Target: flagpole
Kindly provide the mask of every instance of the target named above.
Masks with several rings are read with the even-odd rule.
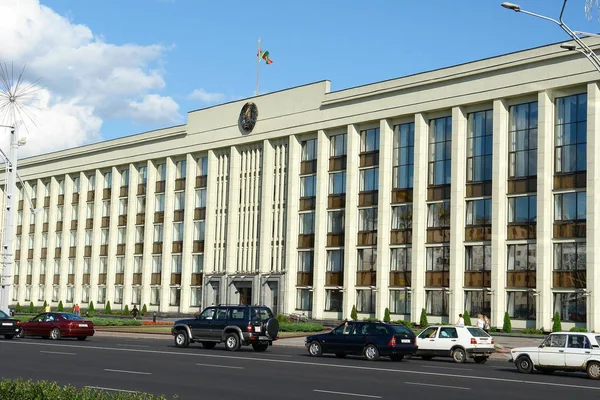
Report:
[[[259,37],[258,39],[258,43],[257,62],[257,70],[256,87],[255,96],[258,96],[259,90],[259,86],[260,72],[261,48],[260,43],[261,41]]]

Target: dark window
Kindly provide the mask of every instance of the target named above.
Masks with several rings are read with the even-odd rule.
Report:
[[[555,173],[569,173],[586,170],[587,113],[587,94],[580,94],[556,99],[555,153]]]
[[[394,135],[393,168],[393,188],[398,189],[413,188],[414,153],[414,123],[407,123],[409,124],[396,125],[394,128]]]
[[[451,117],[445,117],[430,121],[429,142],[429,164],[428,168],[429,174],[428,182],[430,186],[447,184],[451,184],[451,161],[452,129],[452,121]]]
[[[555,221],[563,221],[586,220],[586,191],[581,192],[577,192],[557,194],[554,196],[555,204]]]
[[[469,128],[467,142],[467,182],[475,182],[488,181],[492,179],[492,162],[493,134],[492,111],[488,110],[469,114],[468,119]]]
[[[537,196],[532,196],[512,197],[508,199],[508,222],[518,224],[535,224],[537,217]]]
[[[466,220],[466,226],[475,226],[490,225],[492,216],[492,204],[491,199],[483,199],[481,200],[467,201]]]
[[[537,117],[538,105],[536,101],[531,103],[517,105],[510,107],[509,158],[509,178],[516,178],[532,176],[537,175],[537,141],[538,115]]]

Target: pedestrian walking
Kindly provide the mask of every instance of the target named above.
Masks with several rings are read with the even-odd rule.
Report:
[[[483,330],[485,326],[485,324],[484,319],[482,314],[477,314],[477,327]]]
[[[464,326],[465,324],[465,323],[464,319],[463,314],[459,314],[459,317],[456,323],[457,326]]]
[[[47,303],[44,310],[45,312],[49,312],[51,311],[51,307],[50,304]]]
[[[485,315],[483,316],[484,324],[483,330],[487,333],[489,333],[490,327],[490,322],[489,318]]]
[[[77,305],[77,302],[73,308],[73,312],[75,315],[80,316],[80,308],[78,304]]]
[[[134,320],[137,320],[137,316],[139,312],[139,310],[138,310],[136,305],[134,305],[131,312]]]

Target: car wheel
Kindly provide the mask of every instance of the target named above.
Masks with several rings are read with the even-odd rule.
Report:
[[[10,334],[6,334],[5,336],[4,334],[4,338],[8,340],[9,340],[13,339],[15,335]]]
[[[426,361],[428,361],[432,359],[434,357],[432,356],[421,356],[422,359]]]
[[[253,343],[252,346],[255,352],[263,352],[267,350],[269,346],[269,344],[267,343]]]
[[[346,356],[346,353],[335,353],[335,356],[338,358],[346,358],[347,354]]]
[[[22,338],[26,337],[25,336],[25,334],[23,329],[21,329],[19,333],[18,332],[17,337]]]
[[[474,359],[475,363],[480,364],[481,364],[485,363],[488,359],[488,357],[484,356],[475,356]]]
[[[235,351],[239,350],[240,346],[241,346],[239,338],[236,333],[232,333],[225,336],[225,345],[227,350],[231,351]]]
[[[216,343],[214,342],[202,342],[202,346],[206,349],[214,349],[216,345]]]
[[[364,355],[367,360],[372,361],[378,360],[380,356],[378,350],[376,346],[372,344],[370,344],[365,347],[364,351]]]
[[[526,356],[521,356],[515,362],[517,369],[519,372],[528,374],[532,372],[533,366],[531,360]]]
[[[82,336],[84,337],[77,337],[77,340],[80,341],[85,341],[87,338],[87,336]]]
[[[53,328],[51,332],[50,333],[50,337],[52,340],[56,340],[60,339],[61,335],[59,328]]]
[[[396,355],[391,355],[390,358],[392,361],[399,361],[403,360],[404,356],[405,355],[401,355],[395,354]]]
[[[308,351],[311,356],[317,356],[317,357],[322,355],[322,348],[321,344],[317,341],[314,341],[309,344]]]
[[[453,360],[457,363],[464,363],[466,360],[466,353],[464,349],[460,348],[457,348],[452,351],[452,356]]]
[[[178,330],[174,338],[174,342],[176,347],[183,348],[185,348],[189,346],[189,338],[187,332],[186,332],[182,330]]]
[[[600,363],[596,362],[589,362],[586,369],[587,374],[590,379],[596,379],[594,380],[600,379]]]

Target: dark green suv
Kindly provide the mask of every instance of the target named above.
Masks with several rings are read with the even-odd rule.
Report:
[[[171,331],[174,336],[175,346],[182,348],[188,347],[189,343],[200,342],[204,348],[211,349],[219,343],[223,342],[228,350],[237,351],[242,345],[246,346],[251,345],[255,351],[262,352],[268,348],[277,337],[279,330],[279,323],[269,308],[264,306],[228,305],[222,305],[208,307],[193,319],[185,319],[176,321]]]

